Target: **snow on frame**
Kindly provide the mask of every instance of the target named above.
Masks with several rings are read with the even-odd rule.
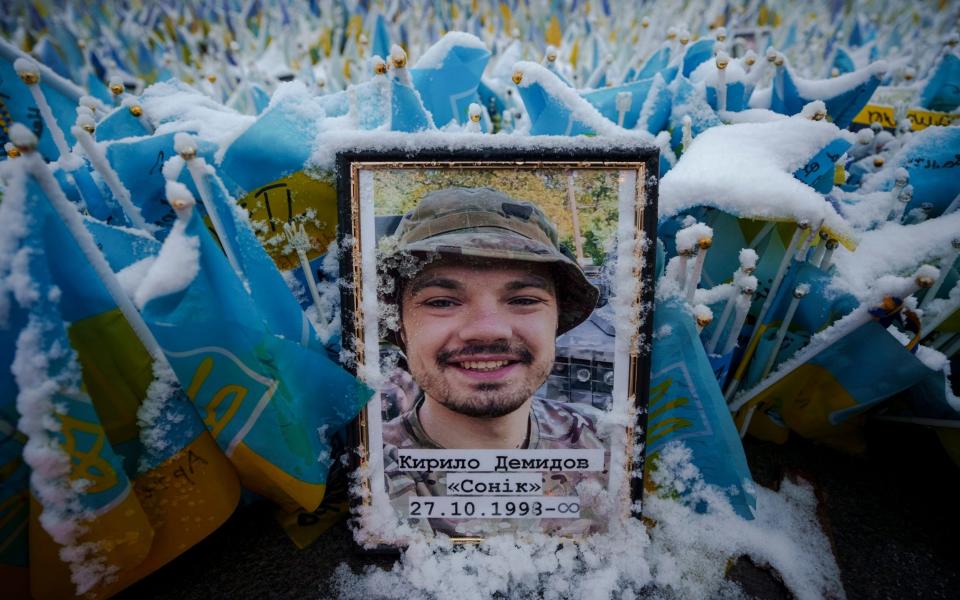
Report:
[[[320,123],[320,132],[307,166],[319,170],[333,171],[337,153],[355,151],[395,151],[412,153],[422,151],[485,151],[502,150],[505,154],[511,150],[576,151],[614,151],[626,149],[639,152],[644,147],[654,148],[654,137],[645,132],[627,132],[613,136],[593,137],[530,136],[524,135],[468,133],[452,133],[441,131],[426,131],[414,133],[373,131],[361,131],[346,129],[324,129],[324,123]]]

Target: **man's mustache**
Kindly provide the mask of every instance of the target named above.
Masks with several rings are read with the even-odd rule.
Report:
[[[533,353],[523,344],[510,344],[506,342],[496,342],[488,344],[471,344],[455,350],[443,350],[437,353],[436,360],[441,367],[454,360],[478,355],[493,354],[508,355],[515,358],[518,362],[528,364],[532,363],[534,359]]]

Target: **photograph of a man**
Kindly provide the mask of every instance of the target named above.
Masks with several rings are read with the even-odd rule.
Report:
[[[395,234],[395,254],[413,255],[423,263],[413,274],[387,270],[387,277],[395,277],[395,300],[399,305],[399,328],[394,339],[404,353],[408,371],[397,371],[383,392],[386,401],[403,407],[400,415],[384,424],[385,471],[391,498],[410,495],[444,495],[443,484],[434,474],[397,471],[397,449],[606,449],[597,427],[598,411],[592,407],[534,397],[554,366],[556,337],[588,319],[600,295],[575,260],[562,252],[555,227],[536,205],[487,188],[449,188],[427,194],[401,221]],[[587,473],[551,477],[552,485],[570,489]],[[572,489],[547,491],[546,493],[575,493]]]

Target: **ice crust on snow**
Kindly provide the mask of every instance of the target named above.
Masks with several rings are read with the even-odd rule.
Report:
[[[710,206],[739,217],[774,220],[821,222],[839,237],[854,238],[853,231],[831,205],[817,191],[794,178],[793,173],[830,142],[842,135],[840,129],[830,123],[797,117],[782,120],[763,123],[746,123],[713,127],[703,132],[662,180],[660,186],[660,219],[666,218],[696,206]]]
[[[935,219],[907,225],[890,222],[880,228],[862,233],[858,248],[854,253],[838,248],[833,260],[837,271],[831,285],[835,289],[848,292],[861,299],[869,295],[882,275],[891,274],[909,275],[924,263],[939,264],[944,258],[953,256],[952,240],[960,237],[960,211]]]
[[[201,138],[211,142],[224,149],[257,119],[253,116],[244,115],[227,107],[208,96],[179,81],[170,80],[153,84],[145,90],[141,98],[141,105],[145,115],[157,126],[155,134],[186,131],[197,134]]]

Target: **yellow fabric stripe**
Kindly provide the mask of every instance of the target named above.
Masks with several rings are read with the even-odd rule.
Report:
[[[239,473],[243,485],[253,491],[269,498],[288,510],[295,510],[299,508],[309,511],[315,511],[322,501],[326,490],[325,484],[315,484],[299,480],[262,457],[242,442],[236,446],[230,458]]]
[[[134,439],[138,434],[137,411],[149,385],[153,381],[152,360],[118,308],[72,323],[68,330],[71,346],[77,351],[82,370],[83,384],[96,409],[104,430],[112,443],[119,443]]]
[[[652,422],[664,413],[672,409],[688,404],[688,398],[683,397],[677,398],[667,403],[648,415],[648,420]]]
[[[203,432],[187,447],[154,469],[136,479],[132,493],[118,506],[96,519],[83,541],[98,541],[107,544],[111,563],[124,565],[114,582],[91,591],[84,599],[108,598],[153,572],[210,534],[230,516],[239,501],[240,485],[233,467],[208,432]],[[44,565],[43,569],[31,569],[30,593],[35,598],[75,598],[75,588],[71,581],[68,566],[59,559],[60,548],[41,527],[37,519],[42,507],[31,497],[30,548],[30,565]],[[144,522],[130,522],[131,512],[145,515]]]
[[[691,421],[679,418],[671,418],[658,423],[656,429],[662,430],[655,434],[651,435],[648,432],[647,442],[648,446],[656,442],[665,436],[677,430],[691,426]]]

